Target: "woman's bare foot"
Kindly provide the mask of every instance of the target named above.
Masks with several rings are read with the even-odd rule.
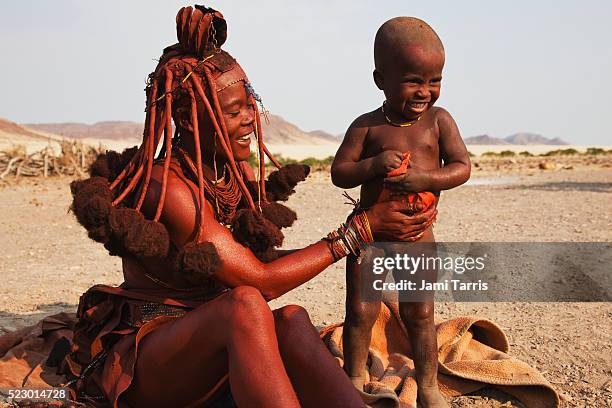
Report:
[[[418,386],[418,402],[417,406],[420,408],[450,408],[450,406],[443,396],[441,394],[437,386],[433,387],[422,387]]]

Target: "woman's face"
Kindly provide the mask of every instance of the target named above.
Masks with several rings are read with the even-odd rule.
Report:
[[[234,160],[239,161],[248,160],[250,153],[251,136],[254,131],[255,111],[252,99],[247,92],[243,82],[241,81],[224,89],[218,93],[219,102],[221,107],[229,138],[231,151],[233,152]]]

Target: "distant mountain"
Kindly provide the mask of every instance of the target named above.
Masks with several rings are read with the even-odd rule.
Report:
[[[510,143],[502,139],[494,137],[487,135],[480,135],[476,136],[469,137],[464,139],[465,144],[472,145],[506,145]]]
[[[271,144],[316,144],[314,145],[337,143],[337,140],[331,135],[324,131],[318,130],[310,132],[306,132],[300,129],[295,125],[289,122],[277,115],[269,114],[270,125],[266,125],[264,121],[262,121],[264,141]]]
[[[331,141],[332,142],[336,143],[341,139],[338,139],[338,137],[326,132],[322,130],[317,130],[313,131],[307,133],[310,135],[319,138]]]
[[[24,126],[39,131],[76,139],[102,139],[120,141],[132,141],[136,142],[142,138],[144,125],[136,122],[116,121],[105,121],[92,124],[74,123],[63,123],[29,124]],[[262,120],[265,143],[276,144],[337,144],[339,139],[321,130],[306,132],[279,116],[270,114],[270,126]]]
[[[464,139],[465,143],[469,145],[568,145],[568,143],[559,138],[552,139],[533,133],[521,132],[523,133],[518,133],[502,138],[493,137],[488,135],[482,135],[469,137]]]
[[[538,134],[524,132],[522,133],[517,133],[504,138],[505,141],[511,144],[524,145],[566,145],[570,144],[564,141],[559,138],[550,139]]]
[[[123,141],[132,140],[136,141],[141,139],[143,131],[144,125],[136,122],[120,121],[104,121],[92,124],[76,123],[58,123],[36,124],[27,124],[26,126],[33,129],[62,136],[67,138],[80,139],[86,138],[89,139],[102,139]]]
[[[0,118],[0,141],[4,144],[19,144],[24,142],[35,141],[44,142],[50,140],[57,140],[56,136],[43,134],[33,129],[28,128],[8,120]]]

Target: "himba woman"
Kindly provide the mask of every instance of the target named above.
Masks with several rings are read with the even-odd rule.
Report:
[[[410,217],[398,201],[380,204],[363,211],[356,211],[342,226],[317,243],[296,251],[277,251],[284,238],[279,228],[287,227],[297,218],[294,212],[276,201],[285,201],[299,180],[305,179],[309,168],[298,165],[280,166],[268,152],[262,140],[258,99],[240,65],[220,47],[226,39],[226,24],[220,12],[200,6],[182,8],[176,16],[178,43],[166,48],[147,84],[146,122],[142,145],[119,154],[112,152],[100,156],[91,169],[92,178],[72,183],[73,211],[92,239],[104,244],[111,254],[123,257],[124,282],[119,288],[99,284],[89,289],[80,299],[72,345],[62,364],[74,397],[93,406],[139,407],[213,406],[229,388],[237,407],[363,407],[358,393],[318,336],[304,309],[291,305],[272,311],[266,302],[298,287],[350,252],[355,255],[373,237],[407,240],[425,231],[435,215],[433,211]],[[247,164],[252,134],[256,142],[259,161],[257,175]],[[264,181],[264,154],[279,168]]]

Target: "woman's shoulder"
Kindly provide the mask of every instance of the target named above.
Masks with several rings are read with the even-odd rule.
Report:
[[[168,228],[170,233],[174,232],[180,235],[191,235],[192,230],[195,226],[194,222],[199,204],[198,190],[194,183],[186,177],[178,163],[172,162],[167,173],[164,200],[160,221]],[[150,219],[154,218],[160,201],[162,197],[162,191],[164,180],[164,167],[162,162],[154,165],[151,172],[151,176],[145,199],[143,203],[142,210],[146,217]]]

